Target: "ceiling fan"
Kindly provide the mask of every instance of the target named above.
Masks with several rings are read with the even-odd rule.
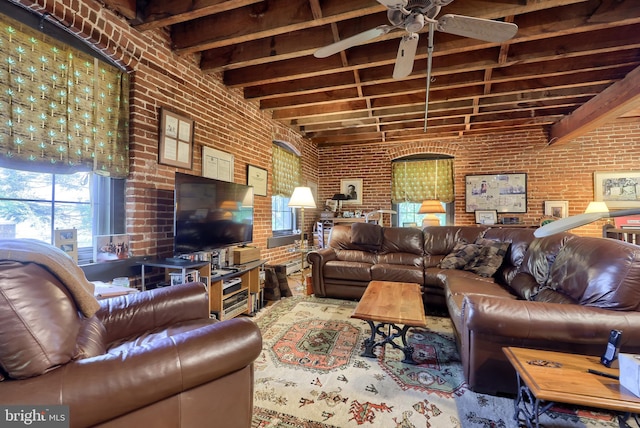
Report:
[[[324,58],[344,50],[358,45],[397,29],[404,29],[407,33],[401,38],[393,73],[393,79],[401,79],[411,74],[419,39],[418,33],[427,25],[429,37],[428,52],[427,83],[425,115],[425,132],[428,107],[428,100],[431,78],[431,67],[433,48],[433,38],[434,30],[456,35],[497,43],[503,42],[513,37],[518,29],[516,24],[480,18],[451,14],[447,14],[435,20],[442,6],[450,4],[453,0],[376,0],[387,8],[387,16],[391,25],[382,25],[339,41],[316,50],[314,54],[315,58]]]

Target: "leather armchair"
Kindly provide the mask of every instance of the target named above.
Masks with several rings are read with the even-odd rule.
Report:
[[[250,427],[253,402],[253,362],[261,352],[262,342],[259,329],[250,319],[242,318],[221,322],[209,319],[208,298],[203,283],[180,285],[99,301],[99,308],[92,317],[83,314],[66,286],[47,269],[38,264],[7,260],[0,257],[0,403],[26,405],[69,405],[71,427],[102,426],[107,427],[140,426],[156,427],[203,426]]]

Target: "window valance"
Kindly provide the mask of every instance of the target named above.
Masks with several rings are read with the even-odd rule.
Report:
[[[129,107],[128,103],[129,81],[127,74],[112,65],[77,50],[4,15],[0,15],[0,120],[4,130],[0,138],[0,165],[11,168],[56,173],[87,171],[124,179],[129,173]]]
[[[272,181],[272,195],[277,196],[290,197],[293,192],[294,188],[300,186],[301,174],[301,162],[299,156],[274,144],[273,146],[272,169],[273,180]]]
[[[436,199],[446,203],[453,202],[454,198],[453,159],[439,159],[435,160],[400,161],[392,164],[392,203],[411,202],[418,203],[428,199]]]

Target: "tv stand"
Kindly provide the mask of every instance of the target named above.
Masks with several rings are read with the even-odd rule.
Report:
[[[189,270],[198,270],[200,279],[207,287],[209,299],[209,308],[211,315],[220,320],[226,320],[242,314],[251,315],[261,307],[261,300],[260,271],[265,262],[260,260],[237,266],[226,267],[217,271],[212,271],[210,261],[191,261],[184,259],[177,261],[173,259],[163,259],[159,260],[138,262],[142,265],[142,283],[143,291],[145,286],[144,272],[145,266],[165,268],[165,277],[170,281],[170,273],[177,270],[181,270],[183,283]],[[235,282],[234,279],[240,279],[240,286],[229,292],[226,286],[230,281]]]

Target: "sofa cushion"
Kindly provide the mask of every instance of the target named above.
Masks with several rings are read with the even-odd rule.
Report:
[[[372,264],[352,261],[328,261],[325,265],[323,271],[323,276],[326,278],[334,278],[346,280],[366,281],[368,282],[372,280],[371,271]]]
[[[34,263],[23,263],[5,260],[0,262],[0,365],[9,378],[22,379],[40,375],[70,361],[77,356],[76,341],[81,325],[78,309],[66,288],[58,279],[42,266]]]
[[[495,242],[488,240],[484,240],[481,244],[482,246],[477,256],[464,267],[464,269],[472,272],[484,277],[490,277],[494,275],[501,266],[511,243],[505,242]]]
[[[398,227],[385,227],[383,230],[384,238],[380,252],[381,254],[394,253],[408,253],[423,257],[423,238],[422,231],[416,228]]]
[[[509,285],[515,294],[522,298],[526,300],[533,300],[535,296],[538,292],[541,286],[538,283],[533,276],[528,273],[524,272],[518,272],[513,279]]]
[[[364,250],[369,251],[376,252],[381,249],[383,238],[383,228],[376,224],[370,223],[355,223],[351,225],[351,242]]]
[[[562,293],[573,299],[581,305],[624,311],[640,311],[640,246],[607,238],[580,237],[568,240],[560,250],[551,269],[547,283],[549,287]]]
[[[476,244],[469,244],[460,242],[454,246],[453,251],[447,255],[439,262],[438,267],[445,269],[462,269],[469,263],[476,258],[480,251],[481,247]]]

